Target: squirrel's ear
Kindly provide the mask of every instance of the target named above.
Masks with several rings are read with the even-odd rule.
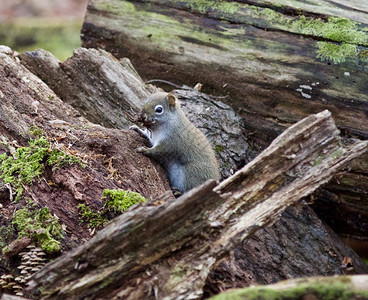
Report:
[[[169,92],[166,97],[167,102],[168,100],[169,109],[172,110],[175,108],[177,99],[177,95],[173,92]]]

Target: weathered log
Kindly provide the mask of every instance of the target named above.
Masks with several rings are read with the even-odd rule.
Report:
[[[368,178],[368,153],[366,153],[355,160],[347,167],[342,170],[322,189],[317,192],[312,200],[312,206],[321,218],[327,222],[339,235],[345,239],[347,243],[353,245],[355,250],[363,257],[367,257],[368,253]]]
[[[223,101],[235,108],[244,119],[246,136],[251,150],[256,151],[265,147],[288,126],[310,114],[329,109],[344,137],[368,139],[367,72],[368,35],[363,29],[368,23],[368,8],[366,3],[356,1],[347,3],[339,1],[284,1],[253,0],[249,1],[113,1],[90,0],[82,31],[83,46],[107,49],[117,57],[129,57],[144,80],[165,79],[175,83],[192,86],[198,82],[204,83],[203,91],[213,94],[230,96]],[[314,206],[329,224],[342,235],[368,243],[366,221],[368,214],[368,168],[363,161],[364,167],[356,170],[349,166],[341,179],[337,178],[314,198],[319,199]],[[343,63],[336,64],[320,59],[328,56],[324,51],[328,48],[334,49],[344,56],[342,49],[351,49],[350,54]],[[348,20],[362,23],[356,25]],[[354,165],[361,163],[360,158]]]
[[[293,279],[270,285],[254,287],[243,289],[235,290],[210,298],[214,300],[231,299],[267,299],[276,298],[281,300],[284,299],[329,299],[337,299],[343,296],[352,300],[364,299],[368,297],[368,275],[361,275],[359,276],[321,277],[315,277],[300,279]]]
[[[247,129],[253,133],[252,138],[257,144],[265,146],[289,125],[310,114],[330,109],[338,127],[361,138],[368,138],[367,73],[364,59],[368,44],[367,37],[361,26],[344,21],[337,22],[317,21],[310,23],[299,17],[314,15],[325,20],[330,16],[346,18],[367,24],[368,16],[366,4],[348,3],[342,10],[340,5],[325,0],[306,4],[302,1],[280,1],[276,3],[268,1],[180,1],[146,1],[90,0],[88,6],[82,30],[82,46],[106,49],[118,58],[129,57],[143,79],[163,79],[192,86],[198,82],[204,83],[204,92],[229,95],[228,103],[240,110]],[[343,64],[335,65],[322,60],[324,46],[333,47],[332,42],[338,50],[339,45],[345,44],[353,51]],[[362,54],[354,57],[353,52]],[[335,27],[335,34],[330,30]],[[356,5],[362,9],[355,10]]]
[[[281,216],[280,220],[269,227],[257,231],[253,236],[237,245],[230,256],[226,259],[210,273],[204,288],[204,296],[209,296],[218,294],[230,288],[239,288],[257,285],[263,285],[275,283],[286,279],[314,276],[328,276],[348,274],[366,274],[368,268],[364,261],[357,258],[355,253],[327,226],[321,220],[306,202],[301,203],[287,209]],[[352,259],[352,264],[347,268],[344,262],[347,256]]]
[[[300,213],[288,213],[283,215],[282,221],[277,223],[268,229],[257,232],[254,238],[248,239],[246,243],[237,245],[234,254],[226,263],[216,268],[205,285],[207,293],[219,292],[223,287],[242,286],[251,284],[270,283],[293,276],[324,275],[341,274],[339,267],[343,256],[347,251],[339,239],[329,233],[315,216],[312,222],[308,222],[308,216],[314,215],[312,211],[305,208],[303,213],[306,217],[306,221],[300,222]],[[77,109],[87,107],[92,100],[88,97],[89,87],[80,88],[84,82],[93,83],[93,89],[104,90],[104,82],[108,82],[107,74],[114,72],[108,67],[113,67],[120,73],[122,68],[113,57],[101,51],[78,49],[73,57],[62,63],[58,62],[47,52],[40,50],[25,53],[20,56],[21,63],[38,75],[50,86],[59,97],[65,98],[69,94],[59,87],[64,86],[66,91],[69,85],[74,82],[71,87],[78,91],[78,101],[69,101]],[[246,146],[239,150],[245,142],[240,142],[243,138],[241,134],[242,127],[235,127],[236,123],[241,123],[240,118],[227,106],[193,90],[176,90],[190,119],[210,137],[216,145],[223,149],[220,153],[222,166],[226,167],[229,158],[237,157],[238,161],[243,157]],[[90,109],[85,115],[89,120],[102,124],[106,123],[105,115],[112,119],[118,119],[122,113],[118,111],[103,110],[110,107],[115,103],[108,103],[114,99],[113,93],[106,97],[96,96],[101,104],[99,113]],[[104,72],[98,72],[98,76],[94,73],[84,73],[80,80],[78,76],[67,77],[64,70],[67,65],[69,69],[76,68],[68,74],[75,74],[81,67],[98,70],[104,60],[107,67]],[[303,262],[292,259],[288,259],[282,263],[284,273],[275,265],[275,261],[286,257],[287,253],[296,253],[295,257],[303,258]],[[310,247],[306,253],[304,245],[297,242],[304,235],[303,231],[310,233]],[[349,250],[348,255],[353,259],[356,272],[365,272],[355,254]],[[321,254],[318,247],[313,246],[322,244],[327,249],[334,249],[327,257]],[[125,77],[112,84],[112,91],[119,90],[113,85],[122,86],[127,84],[124,79]],[[252,273],[258,276],[238,276],[244,272],[251,272],[251,265],[258,269]],[[112,143],[104,146],[105,151],[116,144]],[[269,245],[265,248],[259,245],[260,240]],[[127,97],[125,106],[135,99]],[[117,127],[125,125],[121,123],[115,123]],[[300,263],[304,265],[303,271],[299,267]],[[259,253],[256,257],[248,253]],[[272,254],[268,251],[272,244]],[[225,278],[224,273],[229,274],[229,278]],[[127,111],[134,110],[132,105]],[[293,245],[284,249],[284,245]],[[228,166],[222,170],[229,171]],[[267,268],[267,272],[259,271]],[[221,157],[225,154],[228,158]],[[232,278],[238,278],[235,282]],[[153,90],[151,86],[146,87]],[[238,139],[238,143],[233,142]]]
[[[80,243],[89,237],[89,233],[82,224],[78,223],[76,207],[79,203],[89,203],[95,207],[102,205],[97,201],[103,188],[114,188],[119,187],[128,188],[139,191],[149,197],[161,192],[162,180],[158,178],[148,160],[143,157],[130,157],[132,151],[141,141],[130,141],[130,133],[125,131],[109,130],[89,123],[81,117],[79,113],[63,103],[40,81],[20,65],[16,57],[8,49],[8,57],[3,59],[4,72],[2,78],[4,84],[1,90],[4,96],[2,110],[4,114],[2,132],[6,134],[10,140],[18,140],[18,144],[24,144],[29,137],[27,130],[30,124],[39,126],[50,138],[54,137],[66,145],[71,144],[73,151],[77,151],[82,155],[90,154],[90,150],[97,155],[89,158],[93,166],[93,170],[75,167],[62,169],[48,175],[39,185],[36,181],[29,194],[33,199],[38,200],[39,204],[48,206],[67,226],[74,236],[70,237],[72,243]],[[255,239],[266,238],[271,245],[275,240],[275,247],[282,248],[281,244],[286,243],[290,245],[293,241],[286,238],[292,235],[302,238],[304,229],[318,234],[312,240],[318,244],[323,244],[326,249],[330,248],[335,249],[333,238],[325,235],[317,236],[321,229],[310,224],[300,223],[296,234],[283,220],[279,225],[279,230],[268,230],[269,234],[262,233]],[[1,226],[5,226],[9,220],[12,212],[16,206],[8,201],[9,193],[3,192],[1,202],[4,206],[1,212],[5,218],[1,220]],[[110,60],[116,61],[110,56],[102,52],[82,51],[78,52],[87,56],[83,58],[87,62],[89,54],[93,57],[99,56],[99,59],[90,59],[90,61],[100,61],[105,57],[106,65],[115,66]],[[331,252],[330,263],[334,268],[338,268],[341,255],[348,250],[342,249]],[[49,121],[57,119],[65,120],[72,125],[55,129]],[[364,268],[359,266],[359,259],[349,252],[357,272],[364,272]],[[321,266],[313,269],[311,265],[305,270],[312,270],[317,275],[326,274]],[[194,97],[195,93],[189,90],[180,92],[182,97]],[[286,268],[292,269],[294,260],[290,259],[282,264]],[[95,76],[96,80],[85,79],[98,89],[101,85]],[[260,257],[265,264],[263,268],[268,266],[277,272],[277,267]],[[234,114],[224,106],[224,114],[234,119]],[[40,69],[47,69],[51,67],[39,59]],[[43,77],[44,82],[52,82],[54,75],[51,71],[49,78]],[[303,246],[294,246],[284,251],[295,252],[296,247],[302,251]],[[101,154],[112,162],[112,170],[104,158],[98,159]],[[50,180],[58,185],[51,188],[44,184]],[[313,264],[313,260],[309,257],[305,257],[304,264]],[[197,114],[196,107],[188,107],[185,99],[185,104],[188,111],[192,110]],[[134,162],[133,167],[139,169],[141,173],[137,172],[128,165],[130,161]],[[205,95],[198,95],[197,102],[207,99]],[[261,284],[265,279],[260,275],[256,281]],[[38,109],[32,104],[36,100],[40,102]],[[118,171],[113,178],[109,178],[114,169]],[[98,65],[91,63],[90,68],[98,69]],[[279,235],[285,235],[282,241],[276,240]],[[0,271],[6,270],[0,260]],[[321,254],[317,252],[312,252],[316,257]],[[275,280],[286,277],[274,276]],[[101,72],[100,76],[105,77],[106,72]],[[66,137],[60,140],[64,133],[68,133]],[[338,270],[331,270],[336,274],[340,274]],[[26,64],[23,55],[21,63]],[[13,86],[7,85],[10,79]],[[60,87],[66,82],[60,81]],[[255,264],[261,262],[255,258]],[[29,68],[36,74],[36,69]],[[213,114],[213,107],[208,109]],[[249,240],[250,245],[257,245]],[[239,246],[234,254],[239,253]],[[26,55],[35,56],[32,52]],[[27,88],[26,83],[33,88]],[[294,223],[299,218],[295,216]],[[202,101],[198,107],[202,108]],[[127,154],[123,148],[127,147]],[[263,249],[261,253],[267,254]],[[207,120],[207,115],[202,119]],[[75,175],[80,176],[78,180]],[[19,126],[24,124],[24,128]]]
[[[304,119],[288,129],[281,135],[259,156],[235,174],[216,186],[214,181],[210,181],[175,200],[168,200],[165,204],[158,206],[149,203],[133,209],[116,219],[88,242],[56,260],[34,275],[29,285],[29,290],[34,291],[42,286],[43,297],[74,298],[109,296],[115,295],[129,299],[156,297],[169,299],[200,298],[203,292],[203,286],[210,271],[236,244],[248,237],[259,229],[277,220],[286,207],[311,193],[322,184],[328,181],[336,171],[353,158],[362,154],[367,148],[367,142],[358,142],[349,146],[343,146],[336,127],[328,110]]]
[[[134,118],[134,112],[138,111],[143,101],[150,93],[145,87],[141,79],[128,59],[117,60],[105,51],[89,50],[81,48],[74,51],[74,55],[69,59],[62,63],[50,53],[42,49],[22,54],[20,58],[23,64],[46,83],[63,101],[69,104],[79,111],[83,116],[93,123],[100,124],[106,127],[119,128],[127,128],[131,122],[130,118]]]

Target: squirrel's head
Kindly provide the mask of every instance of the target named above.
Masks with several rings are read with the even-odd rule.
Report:
[[[139,121],[143,123],[145,127],[150,128],[155,127],[168,122],[171,117],[175,114],[177,107],[178,103],[178,99],[176,95],[172,92],[168,93],[161,92],[150,95],[147,99],[143,106],[139,120]]]

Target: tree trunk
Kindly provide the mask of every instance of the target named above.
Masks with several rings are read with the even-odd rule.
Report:
[[[259,156],[235,174],[216,186],[215,182],[210,181],[174,200],[168,200],[164,205],[156,206],[152,203],[135,208],[117,218],[88,242],[53,262],[37,273],[29,284],[29,290],[34,291],[42,286],[44,297],[55,297],[61,299],[72,298],[117,296],[132,299],[152,297],[170,299],[201,298],[206,278],[215,265],[219,263],[234,246],[268,224],[275,222],[287,206],[310,194],[322,184],[328,181],[334,173],[350,160],[366,151],[367,142],[359,142],[349,146],[342,146],[337,130],[328,110],[304,119],[288,129],[281,135]],[[156,199],[161,203],[164,199]],[[137,289],[138,285],[145,288]]]

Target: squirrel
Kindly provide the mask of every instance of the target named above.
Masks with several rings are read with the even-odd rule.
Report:
[[[142,123],[145,128],[143,130],[136,125],[131,126],[130,129],[136,131],[149,140],[152,147],[150,148],[144,146],[136,148],[136,151],[156,160],[163,166],[167,174],[171,188],[178,193],[176,195],[182,194],[199,185],[209,179],[220,180],[220,174],[217,160],[211,145],[203,133],[193,125],[185,115],[181,107],[177,97],[173,92],[167,93],[163,92],[159,92],[148,97],[144,104],[138,121]]]

